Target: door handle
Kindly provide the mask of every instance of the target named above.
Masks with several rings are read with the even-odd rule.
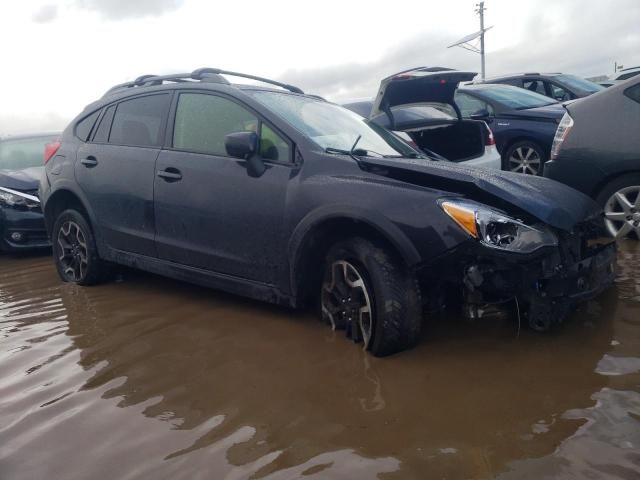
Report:
[[[156,175],[166,181],[171,182],[178,181],[182,179],[182,174],[178,169],[170,167],[165,170],[158,171]]]
[[[81,163],[86,167],[90,168],[96,166],[98,163],[97,159],[93,156],[89,156],[81,160]]]

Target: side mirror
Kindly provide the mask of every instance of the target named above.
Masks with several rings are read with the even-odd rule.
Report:
[[[225,135],[225,149],[229,155],[236,158],[247,159],[256,153],[258,145],[258,137],[256,133],[251,131],[241,131],[232,133]]]
[[[259,177],[266,171],[266,167],[263,161],[256,155],[259,142],[257,134],[251,131],[241,131],[232,133],[225,135],[225,148],[228,154],[233,157],[242,159],[247,161],[247,170],[250,176],[255,177]]]
[[[485,109],[481,109],[473,113],[468,117],[476,120],[480,120],[488,118],[491,115],[489,111]]]

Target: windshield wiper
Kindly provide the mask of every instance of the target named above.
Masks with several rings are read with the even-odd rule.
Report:
[[[356,139],[351,149],[350,154],[354,155],[355,150],[358,143],[362,137],[361,133]]]
[[[332,147],[328,147],[323,150],[327,153],[342,154],[347,155],[351,155],[351,152],[347,150],[343,149],[336,148]]]

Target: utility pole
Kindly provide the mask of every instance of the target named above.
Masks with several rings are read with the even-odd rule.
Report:
[[[480,44],[481,66],[481,76],[483,82],[485,79],[485,53],[484,38],[485,34],[484,21],[484,11],[486,10],[484,6],[484,1],[482,1],[476,6],[478,7],[476,11],[479,15],[480,19]]]
[[[448,46],[447,48],[460,47],[481,55],[481,78],[484,82],[486,73],[485,64],[485,49],[484,38],[485,32],[492,28],[492,26],[485,28],[484,23],[484,12],[486,9],[484,6],[485,1],[480,1],[476,6],[475,12],[479,14],[480,20],[480,30],[466,36],[454,43]],[[475,41],[479,39],[480,46]]]

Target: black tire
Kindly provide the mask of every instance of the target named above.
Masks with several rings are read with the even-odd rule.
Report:
[[[52,231],[53,254],[58,274],[63,281],[85,286],[98,284],[107,280],[111,272],[110,266],[99,258],[92,229],[83,214],[73,209],[69,209],[60,213],[54,223]],[[78,238],[82,238],[85,251],[86,266],[77,270],[73,276],[70,272],[70,262],[66,256],[72,257],[73,255],[63,248],[64,239],[69,235]],[[78,250],[82,251],[83,247],[79,245]],[[66,237],[63,232],[69,232]],[[81,233],[73,233],[78,231]]]
[[[522,140],[524,141],[519,141],[509,146],[502,158],[503,166],[503,170],[512,171],[516,164],[511,162],[512,157],[518,158],[519,148],[521,153],[528,152],[530,150],[534,152],[539,166],[534,167],[536,171],[535,175],[540,176],[542,175],[545,163],[547,159],[547,155],[542,147],[536,143],[528,140]],[[531,171],[535,165],[527,163],[525,171],[515,170],[519,173],[533,174]]]
[[[369,295],[372,308],[371,321],[371,333],[367,348],[374,356],[386,356],[412,347],[418,342],[422,323],[422,310],[420,290],[414,274],[398,259],[379,244],[359,237],[355,237],[335,244],[329,251],[325,261],[323,282],[321,288],[321,304],[324,309],[325,285],[334,265],[338,262],[347,262],[355,267],[362,278]],[[344,328],[346,324],[338,324],[336,328]]]
[[[605,210],[605,216],[608,217],[607,213],[607,204],[610,198],[616,193],[630,188],[636,191],[629,194],[633,202],[634,196],[638,195],[638,188],[631,187],[640,187],[640,173],[633,173],[631,174],[625,174],[609,182],[601,189],[596,198],[596,202]],[[636,208],[627,213],[633,216],[634,221],[629,224],[628,228],[633,228],[628,234],[620,236],[620,238],[625,237],[640,239],[640,211]],[[615,222],[611,225],[607,218],[607,228],[612,236],[616,236],[613,230],[618,229],[623,225],[619,222]]]

